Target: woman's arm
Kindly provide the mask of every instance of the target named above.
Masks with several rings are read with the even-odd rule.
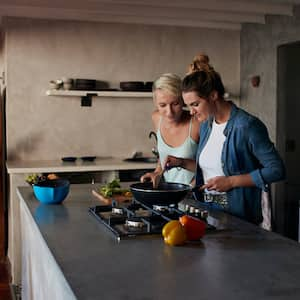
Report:
[[[156,168],[153,172],[149,172],[140,177],[140,181],[143,182],[150,180],[153,184],[154,189],[155,188],[157,187],[159,182],[160,182],[161,176],[163,175],[163,171],[161,167],[159,160]]]
[[[206,184],[201,187],[201,189],[215,190],[221,192],[225,192],[233,188],[240,187],[247,187],[256,186],[266,191],[269,183],[275,182],[284,179],[285,175],[285,168],[283,162],[269,137],[268,132],[266,127],[259,119],[255,118],[249,125],[246,131],[247,139],[251,153],[253,154],[261,167],[254,170],[247,174],[228,176],[219,176],[209,179]]]
[[[140,177],[140,181],[143,182],[148,181],[148,180],[152,182],[154,187],[157,187],[163,173],[163,170],[161,166],[160,160],[158,159],[157,165],[154,171],[153,172],[149,172]],[[155,132],[157,131],[160,117],[160,115],[156,109],[152,114],[152,121]]]
[[[166,159],[163,165],[165,170],[166,168],[167,170],[175,167],[179,167],[183,168],[192,172],[195,172],[196,168],[196,163],[194,159],[181,158],[169,155]]]
[[[256,186],[266,190],[266,185],[270,183],[285,179],[285,167],[283,162],[273,143],[271,141],[269,137],[268,132],[266,127],[259,119],[255,118],[251,123],[247,131],[248,135],[249,146],[253,154],[257,159],[262,167],[249,173],[252,179]]]
[[[208,189],[206,190],[214,190],[220,192],[225,192],[233,188],[240,187],[250,187],[255,186],[255,184],[250,174],[242,174],[244,175],[223,176],[217,176],[208,180],[207,183],[201,186],[200,190]]]

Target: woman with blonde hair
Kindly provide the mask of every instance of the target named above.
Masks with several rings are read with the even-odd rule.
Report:
[[[160,76],[154,83],[152,87],[154,104],[156,109],[152,114],[152,121],[157,137],[157,148],[159,155],[159,160],[156,168],[152,173],[147,173],[141,177],[141,182],[151,180],[156,187],[162,176],[166,182],[173,182],[186,184],[190,184],[194,178],[195,172],[181,168],[180,164],[170,170],[166,170],[165,160],[169,156],[175,156],[181,159],[195,159],[199,138],[199,122],[189,114],[189,112],[183,109],[184,103],[183,103],[181,87],[182,81],[177,75],[171,73],[167,73]]]

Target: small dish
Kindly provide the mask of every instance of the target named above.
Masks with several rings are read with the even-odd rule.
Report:
[[[80,158],[84,161],[94,161],[96,158],[96,156],[84,156]]]
[[[77,158],[78,157],[62,157],[62,161],[67,162],[75,162]]]

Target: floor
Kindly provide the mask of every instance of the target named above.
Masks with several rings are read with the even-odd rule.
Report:
[[[8,265],[6,259],[7,258],[0,258],[0,299],[3,300],[12,300],[11,292],[9,284],[10,280],[10,276],[8,270]]]

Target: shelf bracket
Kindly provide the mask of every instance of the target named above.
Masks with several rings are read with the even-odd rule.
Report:
[[[93,96],[97,96],[99,94],[95,93],[87,93],[86,95],[81,97],[81,106],[90,106],[88,107],[92,106],[92,98]]]

